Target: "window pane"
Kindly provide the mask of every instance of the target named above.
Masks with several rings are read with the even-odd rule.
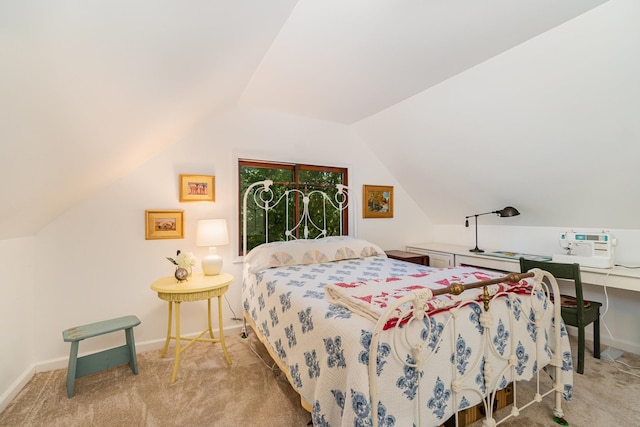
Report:
[[[245,191],[253,183],[268,179],[275,181],[271,188],[274,194],[270,203],[275,203],[284,195],[286,190],[298,189],[306,193],[313,190],[321,190],[328,194],[333,204],[337,205],[339,201],[346,202],[345,198],[339,196],[336,202],[336,184],[347,184],[347,178],[346,169],[311,165],[303,165],[281,164],[243,160],[239,160],[240,202],[240,220],[239,251],[242,256],[243,229],[242,204]],[[322,235],[322,231],[326,229],[326,236],[348,234],[346,209],[342,216],[343,220],[343,226],[341,231],[340,224],[341,214],[317,193],[310,197],[309,209],[312,219],[321,221],[323,211],[327,214],[326,223],[307,224],[309,233],[308,238],[316,238]],[[268,231],[269,241],[285,240],[285,231],[291,228],[300,221],[303,207],[301,195],[290,192],[290,197],[297,197],[297,201],[290,199],[288,217],[284,208],[285,202],[279,203],[275,210],[269,210],[269,220]],[[254,202],[249,199],[247,211],[247,250],[266,242],[265,217],[265,211],[256,207]],[[295,238],[304,238],[304,223],[301,229],[296,230]],[[248,197],[253,197],[253,193]]]
[[[343,177],[344,173],[324,170],[303,170],[299,172],[300,182],[306,183],[319,184],[315,189],[323,190],[330,198],[331,202],[337,205],[339,201],[347,201],[341,198],[336,198],[337,191],[335,184],[343,184]],[[326,224],[315,224],[327,230],[327,236],[345,234],[340,228],[341,213],[332,206],[327,206],[327,202],[323,201],[321,197],[310,197],[309,210],[311,218],[323,218],[323,211],[326,212]],[[321,232],[313,230],[308,238],[316,238]],[[309,190],[315,187],[309,186]]]
[[[286,169],[281,167],[253,166],[244,166],[240,165],[240,193],[241,197],[240,206],[240,252],[242,252],[243,231],[242,228],[243,221],[242,202],[242,197],[245,191],[252,183],[270,179],[276,182],[292,182],[294,179],[294,172],[293,168]],[[265,211],[255,206],[255,203],[248,202],[247,215],[247,249],[249,250],[256,246],[265,242]],[[286,229],[284,208],[277,210],[269,211],[269,227],[268,234],[270,237],[269,241],[284,240],[285,231]],[[286,186],[282,184],[274,184],[271,188],[274,194],[273,202],[277,201],[283,195],[286,190]],[[292,206],[288,215],[293,216],[293,208]]]

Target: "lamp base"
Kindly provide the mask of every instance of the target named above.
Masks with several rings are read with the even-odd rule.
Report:
[[[203,258],[202,259],[201,264],[204,275],[210,276],[212,275],[216,275],[220,274],[222,268],[223,260],[218,254],[210,254]]]
[[[481,249],[480,250],[477,246],[475,248],[468,250],[471,252],[478,253],[482,253],[485,251]]]

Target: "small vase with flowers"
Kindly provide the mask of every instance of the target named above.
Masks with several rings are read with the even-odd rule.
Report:
[[[187,280],[191,275],[193,266],[196,265],[197,261],[196,257],[190,252],[186,253],[177,250],[175,258],[167,257],[170,262],[176,266],[176,269],[174,273],[175,278],[180,282]]]

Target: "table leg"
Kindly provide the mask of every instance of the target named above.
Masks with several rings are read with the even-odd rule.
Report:
[[[180,328],[180,301],[175,301],[176,309],[176,324],[175,349],[176,347],[175,354],[174,367],[172,375],[171,383],[174,383],[176,379],[179,363],[181,343]]]
[[[222,294],[218,298],[218,305],[219,329],[220,339],[221,345],[227,362],[230,366],[232,363],[229,354],[228,354],[225,342],[223,325],[222,302]]]
[[[161,357],[164,358],[168,349],[169,343],[170,343],[172,324],[172,301],[168,301],[168,320],[167,335],[164,347],[161,353]]]
[[[208,309],[208,328],[209,334],[211,339],[215,339],[215,337],[212,330],[211,311],[211,298],[209,298],[207,299]]]

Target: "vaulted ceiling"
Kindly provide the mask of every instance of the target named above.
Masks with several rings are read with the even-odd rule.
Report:
[[[550,29],[603,2],[603,0],[576,0],[559,2],[552,0],[500,1],[445,1],[334,0],[330,1],[299,1],[270,47],[243,94],[241,102],[277,110],[344,123],[353,123],[409,98],[453,76]]]
[[[174,142],[201,121],[238,104],[352,125],[381,158],[389,157],[389,167],[418,200],[421,183],[401,168],[401,161],[384,148],[388,140],[379,139],[379,123],[388,123],[387,132],[401,136],[396,124],[416,127],[416,123],[390,122],[389,118],[424,94],[463,73],[602,4],[605,0],[474,0],[456,1],[322,0],[245,0],[241,1],[99,0],[80,2],[44,1],[0,1],[0,122],[0,165],[3,181],[0,187],[0,238],[30,235],[82,198],[128,172]],[[431,139],[437,128],[424,128],[420,134],[408,135],[404,151]],[[425,200],[420,205],[439,222],[447,220]],[[460,210],[472,208],[458,200]]]

